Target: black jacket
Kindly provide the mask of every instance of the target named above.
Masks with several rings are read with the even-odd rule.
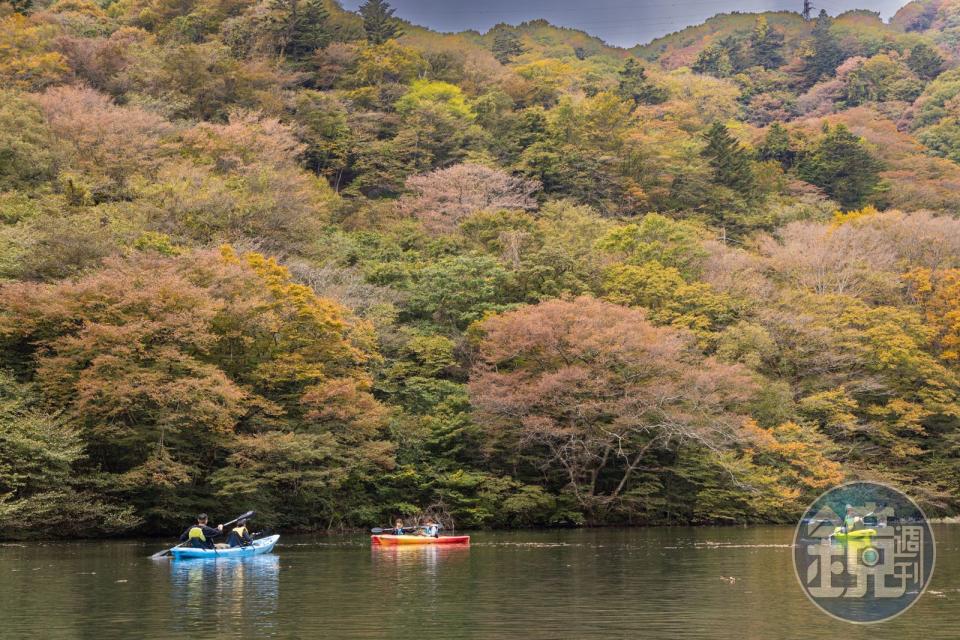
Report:
[[[212,539],[217,537],[222,534],[219,529],[203,525],[193,524],[186,529],[180,537],[180,542],[186,542],[188,539],[190,530],[197,526],[201,527],[203,533],[208,543],[212,541]]]

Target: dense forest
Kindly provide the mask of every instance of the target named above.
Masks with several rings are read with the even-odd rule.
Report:
[[[873,479],[904,487],[934,515],[955,514],[960,501],[960,0],[922,0],[906,5],[888,25],[872,12],[728,14],[628,51],[541,21],[442,35],[402,21],[384,0],[367,0],[356,14],[329,0],[1,0],[0,5],[0,537],[170,532],[200,509],[224,516],[255,508],[264,526],[305,530],[377,525],[430,511],[462,527],[497,527],[788,521],[818,493],[845,479]]]

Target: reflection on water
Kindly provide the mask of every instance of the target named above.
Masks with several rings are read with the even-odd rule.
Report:
[[[470,551],[469,545],[421,545],[399,546],[385,546],[371,545],[370,549],[374,566],[389,571],[390,566],[396,568],[398,573],[414,568],[420,568],[428,574],[437,575],[437,570],[441,562],[448,566],[454,563],[468,560]]]
[[[262,634],[278,626],[273,617],[276,612],[279,593],[279,556],[267,554],[245,558],[199,559],[170,560],[171,608],[179,613],[171,626],[174,631],[185,631],[217,621],[219,629],[228,628],[233,621],[249,618],[254,629]]]
[[[0,638],[56,640],[175,639],[217,635],[224,638],[339,639],[510,639],[535,640],[541,638],[614,639],[632,637],[675,640],[766,639],[816,640],[842,634],[845,640],[882,640],[921,637],[925,640],[953,640],[960,635],[960,527],[937,527],[938,564],[931,587],[917,605],[893,621],[870,627],[851,626],[829,618],[808,601],[798,583],[792,566],[792,527],[681,528],[475,533],[469,547],[370,548],[368,536],[284,537],[273,554],[241,559],[151,561],[147,557],[162,545],[134,541],[0,546],[0,573],[5,589],[0,602]]]
[[[432,616],[445,615],[443,601],[454,601],[442,591],[444,587],[444,577],[459,571],[469,572],[470,547],[466,545],[439,545],[381,546],[371,546],[372,573],[378,583],[386,586],[380,589],[387,614],[383,620],[384,629],[399,625],[421,626],[420,617],[427,613]],[[463,604],[455,604],[450,615],[456,619],[464,615]]]

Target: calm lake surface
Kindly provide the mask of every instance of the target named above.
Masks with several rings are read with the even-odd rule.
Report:
[[[792,527],[680,528],[473,533],[473,545],[465,548],[370,548],[368,536],[283,537],[274,554],[241,560],[153,561],[146,556],[164,547],[156,542],[128,541],[0,545],[0,577],[4,582],[0,606],[0,638],[86,639],[143,638],[378,638],[431,640],[443,638],[653,638],[820,639],[824,637],[951,639],[960,638],[960,526],[936,525],[938,558],[931,588],[912,609],[891,622],[861,628],[827,618],[806,599],[795,578],[791,560]]]

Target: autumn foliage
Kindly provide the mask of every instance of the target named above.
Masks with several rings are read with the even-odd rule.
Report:
[[[461,527],[703,523],[791,520],[818,491],[846,479],[874,479],[906,487],[933,516],[960,512],[960,75],[956,42],[957,1],[911,1],[888,24],[870,12],[725,14],[627,50],[539,19],[478,33],[442,34],[407,23],[386,1],[366,2],[358,13],[329,0],[0,2],[0,536],[162,533],[199,511],[230,513],[256,508],[266,526],[307,529],[373,526],[426,511],[446,514]]]
[[[735,412],[755,391],[748,374],[740,367],[697,357],[689,337],[670,329],[651,325],[641,310],[629,309],[584,296],[570,301],[553,300],[491,318],[482,324],[483,339],[479,348],[480,361],[469,388],[480,421],[490,432],[492,445],[509,450],[543,450],[544,470],[558,476],[592,518],[601,518],[607,510],[630,510],[634,476],[657,473],[657,456],[676,448],[694,446],[708,451],[721,450],[740,440],[745,417]]]

